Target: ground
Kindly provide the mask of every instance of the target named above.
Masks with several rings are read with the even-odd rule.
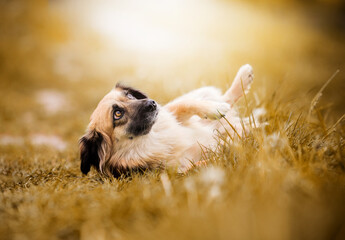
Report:
[[[165,12],[178,10],[170,8],[158,16],[178,36],[185,36],[190,40],[201,39],[194,44],[179,45],[179,40],[159,45],[159,52],[151,52],[151,47],[157,43],[149,38],[137,45],[138,39],[123,46],[113,46],[114,39],[96,32],[91,35],[85,25],[78,25],[66,12],[65,5],[28,4],[5,0],[0,6],[0,96],[0,239],[345,239],[345,127],[344,120],[345,62],[345,35],[341,15],[331,7],[280,6],[255,5],[235,3],[203,3],[190,15],[185,16],[185,30],[177,31]],[[224,90],[229,87],[238,67],[249,62],[254,68],[255,79],[250,93],[235,105],[243,116],[248,116],[256,107],[265,107],[266,113],[260,121],[268,123],[258,129],[250,128],[250,133],[242,137],[228,140],[213,151],[203,154],[208,166],[196,167],[186,174],[178,174],[169,168],[163,172],[153,171],[120,179],[104,178],[94,170],[84,177],[80,171],[78,140],[85,130],[90,116],[98,101],[120,80],[142,90],[162,104],[187,91],[204,85],[214,85]],[[213,18],[203,18],[206,10]],[[204,28],[198,28],[194,21],[202,23]],[[143,32],[157,29],[142,27]]]

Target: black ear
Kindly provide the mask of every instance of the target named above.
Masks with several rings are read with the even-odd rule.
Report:
[[[148,98],[148,96],[142,92],[138,90],[131,87],[126,86],[121,83],[117,83],[115,87],[115,88],[119,88],[125,91],[127,91],[133,96],[137,99],[144,99]]]
[[[91,166],[94,166],[98,171],[99,169],[99,165],[100,159],[99,150],[100,150],[103,139],[102,135],[99,132],[95,131],[91,131],[83,136],[79,141],[80,150],[80,154],[81,164],[80,168],[83,174],[87,174],[90,170]]]

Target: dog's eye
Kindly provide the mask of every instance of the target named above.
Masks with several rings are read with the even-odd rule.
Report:
[[[118,120],[121,119],[122,115],[123,117],[123,112],[119,110],[116,110],[114,113],[114,120]]]

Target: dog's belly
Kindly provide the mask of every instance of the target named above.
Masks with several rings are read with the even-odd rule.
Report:
[[[202,157],[202,151],[209,149],[215,149],[217,142],[215,135],[217,125],[215,121],[203,120],[196,118],[188,124],[185,128],[185,132],[188,132],[189,136],[189,144],[187,148],[182,153],[178,160],[179,165],[178,168],[179,172],[185,172],[189,169],[193,167],[194,163],[200,161]]]
[[[163,160],[167,166],[176,167],[181,171],[188,169],[193,166],[193,162],[199,161],[201,157],[201,151],[202,147],[212,148],[216,142],[214,135],[214,129],[216,125],[216,121],[204,121],[199,118],[191,119],[188,125],[181,125],[171,113],[162,108],[158,116],[157,121],[153,127],[151,132],[147,138],[149,140],[155,145],[155,150],[166,153]]]

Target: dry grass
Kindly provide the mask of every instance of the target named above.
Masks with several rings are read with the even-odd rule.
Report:
[[[262,23],[268,30],[263,33],[255,32],[257,42],[244,42],[249,50],[238,53],[229,46],[226,57],[207,67],[207,59],[202,56],[197,69],[193,69],[193,61],[176,73],[167,67],[157,72],[145,72],[144,78],[138,69],[144,67],[150,69],[150,65],[128,62],[125,67],[116,60],[109,65],[114,69],[103,75],[93,63],[104,60],[102,45],[96,37],[89,44],[81,41],[83,37],[74,36],[56,12],[46,12],[45,6],[1,2],[1,26],[5,31],[0,40],[0,239],[343,239],[345,235],[345,149],[344,98],[344,67],[345,51],[342,31],[330,36],[324,30],[307,28],[303,19],[288,15],[288,11],[279,11],[292,22],[281,21],[274,15],[254,15],[255,28]],[[252,92],[237,105],[243,115],[248,115],[254,107],[264,107],[268,110],[262,120],[268,122],[266,127],[253,130],[249,135],[220,145],[216,151],[204,152],[209,166],[196,168],[185,175],[179,175],[169,170],[162,172],[151,172],[122,179],[103,179],[93,170],[87,177],[80,174],[77,142],[84,130],[91,112],[99,100],[119,79],[130,76],[132,85],[142,87],[149,95],[163,103],[183,92],[202,85],[211,84],[225,88],[241,63],[249,62],[254,66],[256,77]],[[63,56],[72,55],[73,70],[63,74],[56,70],[57,49],[62,50]],[[40,99],[48,92],[57,108],[56,112],[47,112]],[[321,88],[338,68],[340,72],[325,88]],[[226,64],[235,64],[234,68],[224,75]],[[278,35],[276,39],[266,38],[269,30]],[[76,42],[84,46],[73,52]],[[179,78],[190,80],[185,87]],[[245,18],[254,9],[242,12]],[[276,51],[268,51],[273,43]],[[75,67],[84,73],[80,76]]]

